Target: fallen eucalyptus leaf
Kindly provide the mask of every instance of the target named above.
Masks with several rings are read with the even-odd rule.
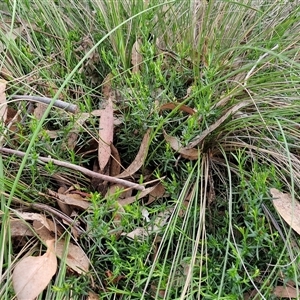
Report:
[[[270,191],[273,197],[273,201],[272,201],[275,208],[282,218],[299,234],[300,234],[300,218],[299,220],[300,212],[300,205],[298,201],[292,199],[291,195],[287,193],[283,193],[278,190],[274,188],[271,188]]]
[[[51,280],[57,269],[57,261],[56,256],[54,252],[54,240],[47,240],[46,243],[47,247],[47,251],[44,255],[35,257],[31,256],[26,257],[16,264],[12,277],[13,286],[18,300],[32,300],[36,298],[47,286]]]
[[[127,169],[126,169],[120,174],[115,177],[121,178],[124,178],[129,177],[135,173],[141,168],[146,158],[147,157],[149,144],[151,128],[150,130],[149,128],[143,138],[140,148],[136,157],[133,162],[129,165]]]

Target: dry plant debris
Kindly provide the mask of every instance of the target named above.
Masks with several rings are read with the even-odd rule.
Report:
[[[126,178],[131,176],[137,172],[142,166],[143,165],[148,153],[149,144],[150,138],[151,129],[148,129],[142,140],[139,150],[133,162],[120,174],[115,177],[120,178]]]
[[[300,218],[299,220],[300,212],[300,205],[298,201],[294,199],[293,198],[290,194],[281,192],[278,190],[274,188],[273,188],[269,190],[273,197],[273,204],[279,214],[287,223],[293,229],[299,234],[300,234]]]
[[[0,118],[4,121],[6,121],[7,117],[7,106],[5,90],[6,88],[6,81],[1,79],[0,80]]]
[[[35,257],[31,256],[26,257],[19,261],[15,267],[12,278],[13,284],[14,289],[18,300],[33,300],[46,288],[57,269],[57,262],[56,255],[54,251],[54,242],[56,242],[52,239],[46,241],[47,249],[46,253],[44,255]]]
[[[141,53],[141,40],[139,39],[137,39],[133,45],[132,48],[131,58],[131,62],[133,67],[132,68],[132,73],[134,74],[139,73],[140,69],[140,65],[141,65],[143,61],[143,57]]]
[[[98,157],[100,172],[103,172],[107,164],[111,157],[111,144],[113,143],[114,127],[113,104],[113,97],[111,94],[105,101],[101,110],[100,110],[99,133],[98,153]]]

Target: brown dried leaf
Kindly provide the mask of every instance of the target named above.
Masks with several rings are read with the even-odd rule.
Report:
[[[119,184],[114,184],[110,185],[106,193],[105,197],[107,197],[115,195],[118,191],[119,194],[120,192],[119,199],[122,199],[130,197],[132,194],[132,189],[124,189],[124,186],[123,186]]]
[[[108,99],[110,97],[112,90],[111,85],[111,81],[113,77],[112,73],[109,73],[104,79],[102,83],[102,93],[105,99]]]
[[[137,238],[140,239],[147,237],[149,234],[145,229],[141,227],[138,227],[132,231],[128,233],[121,233],[122,236],[125,236],[130,238],[133,239]]]
[[[88,296],[87,300],[99,300],[99,298],[100,300],[99,295],[96,294],[90,291],[89,293],[88,291]]]
[[[51,232],[39,221],[35,220],[34,222],[33,220],[33,226],[34,230],[39,236],[43,241],[49,240],[53,239],[53,236]]]
[[[140,148],[136,157],[134,161],[129,165],[127,169],[125,169],[122,173],[115,177],[121,178],[124,178],[129,177],[132,175],[141,168],[146,158],[147,157],[149,144],[151,129],[148,129],[146,133],[143,138]]]
[[[68,248],[68,253],[66,257],[66,264],[75,271],[79,274],[85,273],[88,272],[89,268],[89,261],[84,251],[78,246],[71,243],[69,243]],[[37,234],[39,235],[41,239],[45,241],[51,237],[51,233],[40,223],[35,221],[33,225]],[[61,259],[64,258],[65,254],[65,240],[63,239],[59,239],[56,243],[55,248],[55,252],[57,256]]]
[[[146,196],[153,191],[156,187],[157,186],[155,186],[147,188],[136,195],[137,196],[128,197],[124,199],[118,199],[118,203],[122,206],[124,206],[132,203]]]
[[[126,236],[133,239],[136,238],[142,239],[146,237],[150,234],[153,233],[157,233],[161,231],[163,226],[165,225],[173,212],[174,208],[169,208],[164,211],[158,214],[155,219],[152,225],[150,225],[146,228],[138,227],[129,233],[123,233],[120,235]]]
[[[275,208],[282,218],[299,234],[300,234],[300,221],[299,217],[300,213],[300,205],[298,201],[294,200],[293,199],[290,194],[286,193],[283,193],[278,190],[274,188],[271,188],[270,191],[273,197],[273,204]]]
[[[34,234],[30,228],[27,223],[26,223],[21,220],[17,219],[12,219],[14,220],[10,220],[10,232],[12,237],[19,236],[17,237],[26,236],[34,236]]]
[[[149,198],[146,204],[147,205],[151,204],[153,202],[157,199],[161,198],[165,193],[165,189],[163,185],[160,183],[159,183],[155,186],[154,190],[149,193]]]
[[[48,190],[49,195],[50,195],[58,199],[64,203],[68,205],[74,206],[78,208],[80,208],[84,210],[88,209],[90,206],[90,202],[87,201],[79,195],[77,194],[70,194],[70,193],[65,195],[63,194],[57,193],[49,189]]]
[[[51,231],[55,232],[55,226],[52,221],[48,219],[44,216],[40,214],[36,213],[18,212],[17,211],[17,216],[21,218],[21,219],[33,221],[38,221],[44,225],[49,231]]]
[[[174,103],[173,102],[164,104],[160,107],[160,111],[165,110],[170,110],[179,109],[177,110],[185,112],[191,115],[195,114],[195,110],[186,105],[179,103]]]
[[[114,126],[113,107],[113,95],[111,94],[105,103],[105,106],[101,111],[99,126],[99,136],[98,155],[98,159],[100,170],[101,171],[103,171],[108,162],[110,158],[111,152],[111,146],[110,146],[113,141]]]
[[[79,274],[87,273],[89,270],[89,260],[82,248],[78,246],[71,243],[69,243],[68,248],[68,253],[66,259],[66,264],[75,271]],[[56,252],[57,256],[61,259],[64,257],[65,249],[65,241],[63,240],[59,240],[56,244]]]
[[[140,39],[137,39],[135,43],[133,44],[132,49],[131,58],[131,62],[133,66],[132,71],[133,74],[139,73],[141,63],[143,62],[143,57],[141,54],[141,43]]]
[[[34,116],[39,120],[41,119],[47,108],[48,107],[44,104],[38,102],[37,104],[36,102],[36,106],[34,110]]]
[[[54,240],[47,240],[46,244],[48,248],[44,255],[35,257],[31,256],[26,257],[16,264],[12,277],[13,286],[18,300],[29,300],[34,299],[46,288],[57,269],[57,261],[56,256],[54,252]]]
[[[193,160],[197,160],[199,156],[199,151],[196,149],[195,148],[189,149],[184,148],[181,144],[179,140],[175,137],[168,135],[164,132],[164,137],[166,141],[170,144],[171,148],[180,154],[181,154],[181,156],[187,159]]]
[[[110,172],[110,176],[116,176],[120,174],[121,168],[121,161],[119,153],[117,149],[112,143],[111,146],[111,154],[112,160],[111,158]]]
[[[280,298],[298,299],[297,289],[295,287],[281,286],[276,286],[273,290],[273,295]]]
[[[5,90],[6,88],[6,81],[1,79],[0,80],[0,121],[1,119],[4,123],[7,119],[7,106]]]
[[[188,147],[183,148],[184,150],[189,149],[191,149],[202,143],[205,138],[216,129],[232,115],[234,115],[237,111],[253,102],[247,100],[239,103],[232,107],[221,117],[213,124],[211,125],[198,136],[191,142],[186,146]]]

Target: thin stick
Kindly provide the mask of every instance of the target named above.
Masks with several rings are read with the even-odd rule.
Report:
[[[25,95],[12,95],[11,98],[13,99],[22,100],[26,100],[38,102],[49,105],[50,103],[53,99],[51,98],[37,96]],[[77,105],[72,104],[65,102],[61,100],[55,100],[53,106],[60,108],[72,113],[76,113],[78,112],[78,108]]]
[[[83,167],[72,164],[68,162],[60,161],[55,159],[43,157],[38,156],[38,160],[39,160],[46,163],[52,162],[56,165],[68,168],[74,170],[78,171],[90,177],[94,178],[98,178],[102,180],[114,183],[133,188],[139,190],[143,191],[145,188],[144,186],[125,180],[110,176],[101,174],[90,170]],[[14,154],[20,157],[24,157],[25,156],[25,152],[8,148],[0,147],[0,152]]]

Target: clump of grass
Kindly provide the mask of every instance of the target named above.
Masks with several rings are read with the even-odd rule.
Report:
[[[97,108],[101,100],[101,83],[108,72],[113,73],[113,86],[121,96],[119,111],[123,117],[123,123],[116,131],[116,146],[125,165],[130,163],[136,155],[142,136],[149,127],[153,128],[149,153],[143,169],[164,177],[165,198],[156,201],[148,208],[152,221],[158,213],[170,214],[167,224],[157,234],[151,234],[142,241],[114,234],[121,229],[127,233],[138,227],[148,227],[141,214],[141,204],[135,203],[125,208],[120,228],[114,228],[116,195],[107,199],[97,193],[92,196],[93,210],[85,213],[82,217],[90,229],[80,242],[93,263],[90,276],[71,276],[62,260],[61,270],[45,294],[48,299],[81,298],[92,290],[105,299],[120,297],[127,299],[239,299],[254,291],[261,299],[272,299],[274,287],[291,280],[297,284],[299,273],[297,247],[293,247],[293,236],[278,232],[279,219],[271,205],[269,190],[272,186],[290,192],[297,197],[299,193],[299,173],[298,141],[299,105],[298,97],[299,75],[299,7],[292,2],[274,3],[251,1],[230,2],[222,1],[171,1],[163,4],[159,2],[126,1],[82,4],[77,1],[67,4],[58,5],[53,2],[34,1],[30,7],[25,3],[19,7],[6,7],[8,18],[15,26],[27,23],[24,33],[11,40],[1,55],[2,71],[9,80],[9,93],[39,93],[53,97],[62,84],[61,95],[71,103],[78,103],[82,112]],[[46,127],[30,117],[17,134],[17,148],[24,150],[30,145],[32,153],[38,154],[42,150],[54,157],[89,165],[75,151],[64,152],[62,146],[76,119],[66,115],[66,123],[62,124],[60,115],[53,111],[46,121],[52,126],[63,129],[55,142],[45,137]],[[0,174],[3,192],[12,190],[11,197],[21,198],[24,187],[35,197],[50,185],[56,186],[52,176],[59,171],[51,168],[49,176],[34,160],[26,167],[23,159],[24,185],[13,183],[20,161],[14,158],[2,157]],[[3,297],[9,299],[12,294],[10,287],[10,272],[16,255],[9,234],[1,230],[1,258],[3,284],[0,290]],[[176,137],[185,146],[202,137],[196,145],[199,150],[199,160],[189,161],[179,156],[163,138],[163,130]],[[179,111],[160,112],[159,107],[164,103],[180,101],[196,110],[195,114],[188,117]],[[141,41],[141,52],[143,59],[139,73],[131,74],[131,50],[138,37]],[[82,144],[97,135],[96,122],[92,120],[81,134]],[[2,194],[1,209],[6,216],[1,226],[6,229],[11,205],[6,194]],[[80,66],[79,61],[97,43],[99,44]],[[2,31],[1,40],[7,41],[8,24]],[[16,147],[12,141],[7,141],[7,146]],[[41,141],[35,140],[38,134],[44,137]],[[13,164],[16,171],[8,172]]]

